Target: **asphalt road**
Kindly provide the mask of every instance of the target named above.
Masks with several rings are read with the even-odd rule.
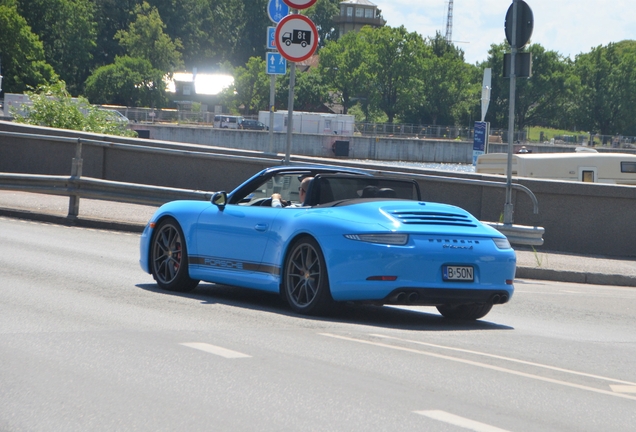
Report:
[[[277,296],[205,283],[188,296],[161,292],[138,265],[138,235],[0,218],[0,431],[170,431],[174,430],[237,431],[586,431],[633,431],[636,419],[636,289],[517,279],[516,292],[510,303],[496,308],[482,320],[472,324],[444,321],[434,308],[406,308],[346,306],[325,319],[295,316]]]

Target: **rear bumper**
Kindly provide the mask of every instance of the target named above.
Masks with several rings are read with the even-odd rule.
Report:
[[[496,290],[454,289],[426,288],[410,288],[406,287],[393,290],[390,294],[385,297],[381,302],[385,304],[405,304],[412,305],[433,306],[467,304],[503,304],[508,302],[512,296],[513,292],[513,287],[511,286],[510,290],[494,289]]]

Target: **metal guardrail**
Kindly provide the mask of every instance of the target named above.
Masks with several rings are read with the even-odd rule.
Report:
[[[160,205],[170,201],[183,199],[196,200],[210,200],[215,192],[163,187],[113,181],[84,177],[44,175],[33,175],[6,173],[0,173],[0,190],[13,190],[71,197],[103,200],[145,205]],[[77,212],[72,210],[73,204],[69,204],[69,218],[77,217]]]
[[[79,202],[81,198],[96,199],[146,205],[160,205],[169,201],[183,199],[210,200],[214,192],[191,190],[112,181],[87,177],[82,177],[82,145],[86,144],[125,150],[180,155],[187,154],[219,159],[236,160],[237,156],[129,144],[125,144],[96,140],[17,133],[0,131],[0,135],[18,138],[38,139],[45,138],[51,141],[71,143],[76,145],[76,154],[72,161],[71,176],[36,175],[4,173],[0,173],[0,190],[15,190],[56,195],[69,196],[69,218],[77,218],[79,211]],[[509,224],[498,224],[486,222],[506,235],[513,244],[542,245],[544,229],[540,227],[528,227]],[[502,188],[506,188],[506,183],[473,179],[461,179],[461,178],[370,169],[381,175],[405,176],[421,180]],[[534,213],[538,214],[538,202],[532,191],[523,185],[513,184],[513,189],[523,192],[532,200]],[[272,158],[249,156],[250,160],[273,162]],[[347,165],[338,160],[338,165]]]

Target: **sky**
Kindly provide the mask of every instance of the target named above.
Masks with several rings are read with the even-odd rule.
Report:
[[[612,42],[619,42],[627,39],[636,40],[636,1],[630,0],[525,0],[532,10],[534,17],[534,29],[530,43],[538,43],[546,49],[574,59],[576,55],[590,52],[592,48]],[[456,46],[464,51],[466,61],[472,64],[487,60],[490,44],[505,42],[504,23],[506,13],[513,0],[454,0],[453,15],[452,38]],[[404,26],[409,32],[416,32],[425,37],[434,37],[436,30],[445,35],[448,10],[448,0],[369,0],[377,5],[388,25],[392,27]]]

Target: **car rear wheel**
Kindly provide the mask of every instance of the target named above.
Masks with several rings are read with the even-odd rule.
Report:
[[[436,306],[441,315],[448,319],[465,320],[476,320],[481,318],[488,314],[492,307],[492,304],[464,304],[460,305],[452,305]]]
[[[283,283],[283,293],[290,306],[295,312],[305,314],[317,314],[325,312],[327,308],[333,301],[331,297],[325,260],[320,248],[314,239],[307,237],[298,240],[293,244],[286,259]]]
[[[188,270],[188,258],[187,249],[182,230],[176,220],[172,218],[166,218],[156,227],[151,244],[151,268],[153,276],[160,288],[171,291],[184,292],[192,291],[198,285],[199,281],[190,278]]]

